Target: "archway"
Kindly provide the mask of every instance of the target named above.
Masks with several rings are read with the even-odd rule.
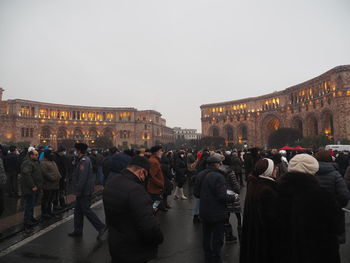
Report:
[[[332,139],[334,135],[333,120],[333,115],[331,111],[330,110],[326,110],[321,114],[322,132],[326,135],[331,139]]]
[[[292,128],[299,130],[303,135],[303,122],[301,118],[299,117],[294,117],[292,120],[292,125],[291,123]]]
[[[57,138],[58,140],[67,139],[68,137],[68,133],[66,128],[64,127],[59,127],[58,131],[57,132]]]
[[[44,145],[49,145],[51,144],[53,139],[53,135],[52,128],[48,126],[44,126],[43,128],[42,126],[40,137],[40,143]]]
[[[313,115],[309,115],[306,121],[306,130],[307,136],[313,136],[318,135],[318,121],[315,115],[311,114]]]
[[[232,126],[230,125],[226,125],[224,128],[226,144],[226,146],[229,146],[234,144],[234,131]]]
[[[84,141],[85,137],[84,139],[84,135],[81,129],[79,128],[75,128],[73,132],[73,139],[79,142],[80,142]]]
[[[209,135],[215,137],[219,137],[220,135],[219,128],[216,126],[212,126],[210,129]]]
[[[245,124],[241,124],[238,128],[237,136],[238,140],[239,145],[240,144],[247,143],[248,137],[248,129],[246,125]]]
[[[97,132],[96,128],[90,128],[88,135],[88,144],[93,146],[95,143],[98,136],[98,132]]]
[[[271,133],[277,130],[282,127],[280,119],[274,115],[269,115],[263,120],[262,125],[262,141],[264,145],[267,145],[268,139]]]
[[[108,127],[103,130],[103,135],[113,140],[113,132],[112,128]]]

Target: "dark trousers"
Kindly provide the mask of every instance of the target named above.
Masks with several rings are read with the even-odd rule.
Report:
[[[0,188],[0,217],[4,211],[4,194],[3,189]]]
[[[18,182],[17,173],[9,172],[8,171],[7,176],[8,194],[11,195],[18,195]]]
[[[205,255],[205,263],[222,263],[222,249],[224,241],[224,233],[225,231],[224,222],[220,222],[214,223],[203,222],[203,247]]]
[[[76,198],[74,214],[74,232],[78,233],[82,233],[83,231],[84,217],[85,215],[90,222],[95,228],[98,232],[102,230],[105,226],[97,216],[92,210],[90,207],[91,205],[91,196],[82,196]]]
[[[38,195],[37,193],[33,193],[31,194],[27,194],[23,196],[24,202],[24,224],[28,224],[34,217],[34,209],[37,199]]]
[[[58,190],[43,190],[42,204],[41,209],[42,207],[42,214],[45,215],[50,215],[52,214],[53,202]]]

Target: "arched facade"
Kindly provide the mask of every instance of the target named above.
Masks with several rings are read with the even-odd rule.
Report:
[[[246,143],[250,146],[266,146],[269,134],[277,129],[287,127],[297,129],[302,132],[303,136],[312,136],[321,134],[325,134],[336,143],[344,139],[350,140],[350,65],[335,67],[334,68],[319,76],[300,84],[293,86],[281,91],[253,98],[211,104],[201,105],[201,116],[203,136],[213,136],[213,127],[216,127],[215,132],[220,134],[227,139],[227,125],[229,124],[235,132],[234,136],[237,140],[237,143]]]
[[[140,111],[134,108],[125,108],[77,106],[47,103],[19,99],[11,100],[2,100],[2,94],[4,90],[0,87],[0,142],[28,142],[32,145],[39,145],[41,144],[50,145],[55,149],[60,142],[66,139],[78,142],[85,142],[92,146],[98,137],[106,135],[112,139],[114,145],[122,147],[138,146],[146,144],[152,147],[157,142],[163,144],[174,142],[174,133],[172,129],[166,126],[166,121],[159,112],[152,110],[144,110]],[[143,136],[146,132],[147,136]]]

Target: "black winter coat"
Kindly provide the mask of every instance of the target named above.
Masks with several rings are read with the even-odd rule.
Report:
[[[328,191],[329,193],[333,194],[341,207],[345,207],[349,201],[350,197],[349,191],[343,178],[340,173],[336,170],[335,164],[330,162],[319,162],[319,170],[315,175],[315,176],[319,183],[321,187]]]
[[[278,220],[277,206],[278,202],[277,185],[275,181],[263,178],[252,176],[248,177],[248,184],[244,208],[242,234],[240,250],[240,263],[273,263],[278,262],[277,252],[276,249],[278,242],[277,236],[278,230],[277,224]]]
[[[287,263],[335,263],[340,262],[338,249],[339,249],[337,236],[341,231],[338,227],[338,223],[341,216],[341,210],[336,201],[333,195],[322,189],[314,176],[303,174],[292,174],[288,173],[280,179],[278,186],[280,200],[278,213],[280,217],[279,221],[281,230],[279,239],[280,245],[276,251],[280,251],[280,262]]]
[[[187,164],[185,160],[179,155],[178,155],[175,160],[174,166],[175,174],[175,181],[179,184],[183,184],[186,182],[186,178]]]
[[[227,203],[232,203],[236,200],[235,196],[227,194],[227,188],[225,176],[223,174],[219,169],[213,168],[210,167],[200,173],[196,176],[196,180],[201,181],[200,200],[200,216],[203,221],[211,223],[216,222],[224,222],[227,217],[227,213],[226,206]],[[203,178],[201,177],[206,176]]]
[[[114,262],[131,262],[136,263],[148,261],[156,257],[157,253],[157,246],[163,242],[163,235],[153,213],[152,205],[152,201],[143,184],[131,171],[125,169],[119,174],[113,177],[106,185],[103,194],[103,199],[107,224],[109,229],[109,243],[110,253]]]

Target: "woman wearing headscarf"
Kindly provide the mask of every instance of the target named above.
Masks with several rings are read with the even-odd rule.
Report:
[[[277,185],[273,176],[274,164],[271,159],[264,158],[257,161],[252,175],[248,177],[248,183],[244,209],[242,233],[242,237],[240,249],[240,263],[272,263],[277,262],[275,249],[277,245],[277,230],[275,226],[278,220],[276,210],[278,202]]]

